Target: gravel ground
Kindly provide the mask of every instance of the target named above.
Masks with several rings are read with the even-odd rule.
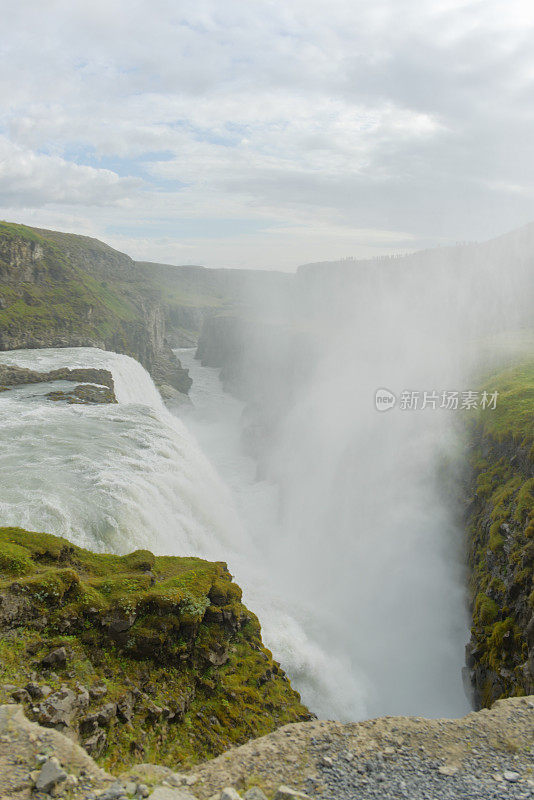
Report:
[[[57,758],[55,769],[65,773],[54,794],[69,800],[125,800],[135,794],[139,798],[151,795],[157,785],[157,800],[225,800],[246,797],[251,786],[261,787],[267,798],[273,798],[281,785],[290,786],[314,800],[390,800],[406,798],[413,800],[492,800],[497,797],[524,800],[534,797],[534,697],[500,700],[492,709],[470,714],[460,720],[433,720],[405,717],[392,717],[347,724],[317,720],[289,725],[180,774],[161,766],[139,764],[115,778],[104,773],[79,746],[56,731],[43,728],[25,718],[19,705],[0,706],[0,800],[50,800],[50,794],[35,791],[35,780],[44,760]],[[283,798],[305,796],[282,794]],[[231,787],[229,796],[224,787]]]
[[[228,784],[243,792],[251,777],[270,794],[281,783],[294,786],[316,800],[356,800],[402,798],[413,800],[483,800],[497,798],[525,799],[534,797],[534,697],[501,700],[490,710],[474,712],[459,720],[432,720],[404,717],[390,717],[350,724],[314,721],[285,727],[267,736],[249,743],[195,769],[200,781],[194,786],[195,794],[205,800]]]
[[[316,780],[306,780],[305,790],[310,796],[327,800],[368,800],[392,798],[409,798],[413,800],[454,800],[461,798],[467,800],[489,800],[495,798],[510,798],[514,800],[525,800],[534,796],[533,756],[501,755],[492,751],[480,756],[474,751],[458,769],[445,766],[443,760],[429,757],[421,752],[415,752],[403,747],[390,754],[380,754],[356,763],[352,751],[345,749],[338,740],[329,744],[311,742],[310,752],[313,758],[317,759],[320,776],[319,780],[324,788],[318,789]],[[514,780],[505,780],[504,775]]]

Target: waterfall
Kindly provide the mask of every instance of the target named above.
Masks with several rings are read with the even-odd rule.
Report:
[[[144,547],[158,554],[190,556],[226,561],[244,591],[244,600],[258,616],[264,628],[264,638],[313,709],[319,697],[326,698],[325,705],[338,717],[349,708],[351,717],[362,715],[361,684],[349,670],[348,662],[322,649],[313,637],[313,620],[320,617],[312,608],[297,609],[298,602],[276,579],[276,565],[264,560],[260,540],[277,534],[271,514],[274,504],[254,482],[252,462],[244,461],[249,480],[240,480],[242,494],[256,511],[244,524],[236,505],[236,484],[230,489],[220,478],[184,422],[166,410],[150,377],[141,365],[129,357],[92,348],[2,351],[0,362],[45,371],[61,367],[99,367],[112,371],[119,405],[66,405],[46,400],[43,394],[54,386],[36,384],[14,388],[0,395],[0,468],[2,491],[0,498],[0,524],[53,533],[91,550],[122,553]],[[216,402],[224,396],[219,384]]]
[[[101,367],[112,371],[119,405],[69,406],[44,400],[40,384],[14,388],[0,397],[0,469],[2,476],[2,495],[0,499],[0,518],[3,524],[53,532],[88,548],[124,552],[143,546],[161,552],[226,559],[244,536],[229,493],[181,421],[168,414],[147,371],[130,357],[89,348],[2,352],[0,362],[45,371],[60,367]]]

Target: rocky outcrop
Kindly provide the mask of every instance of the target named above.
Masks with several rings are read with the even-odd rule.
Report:
[[[12,365],[0,364],[0,385],[8,387],[45,382],[62,381],[90,383],[107,387],[113,391],[114,387],[113,377],[110,371],[104,369],[90,368],[60,368],[46,372],[41,372]]]
[[[73,369],[61,368],[44,373],[15,366],[5,365],[0,364],[0,391],[8,391],[11,386],[30,385],[44,382],[67,381],[71,382],[84,381],[83,385],[76,386],[72,391],[55,390],[45,395],[48,399],[58,402],[64,401],[70,404],[97,404],[118,403],[115,395],[113,377],[109,371],[104,369],[84,368]]]
[[[486,388],[500,392],[496,409],[483,411],[471,429],[470,477],[467,514],[472,620],[471,637],[467,650],[467,677],[476,708],[489,707],[497,698],[534,693],[534,362],[508,369],[492,378]]]
[[[311,797],[345,800],[349,798],[438,798],[494,798],[495,784],[506,786],[509,782],[503,775],[510,772],[522,791],[532,789],[530,744],[534,733],[534,698],[522,698],[498,702],[490,712],[472,713],[458,720],[433,720],[405,717],[388,717],[354,723],[313,721],[287,726],[195,768],[196,780],[192,788],[196,796],[205,800],[216,796],[223,786],[232,786],[245,796],[250,786],[259,786],[268,797],[292,797],[278,794],[281,784]]]
[[[10,528],[0,529],[0,658],[4,679],[0,700],[20,702],[31,719],[72,737],[105,766],[124,765],[143,759],[183,767],[291,721],[309,719],[310,715],[272,655],[262,644],[258,620],[241,602],[241,591],[232,581],[225,564],[208,562],[195,558],[155,557],[146,550],[123,556],[93,554],[57,537]]]
[[[137,359],[157,378],[186,394],[191,384],[189,377],[172,351],[165,337],[165,316],[159,293],[150,283],[142,269],[127,256],[94,239],[0,222],[0,350],[48,347],[92,346],[127,354]]]
[[[71,797],[86,797],[89,790],[103,790],[111,785],[113,781],[112,777],[97,765],[83,748],[58,731],[50,728],[45,728],[27,718],[20,705],[0,705],[0,797],[12,800],[25,800],[31,797],[38,780],[40,786],[47,781],[47,792],[51,792],[57,787],[57,794],[71,792]],[[49,762],[51,757],[57,760],[57,764],[52,763],[53,770],[49,768],[43,773],[43,767]],[[66,773],[65,779],[55,780],[59,777],[58,772]]]
[[[118,402],[113,391],[103,386],[94,386],[86,384],[77,386],[71,391],[67,392],[59,390],[48,393],[46,397],[55,402],[65,402],[69,404],[95,405],[108,404],[113,404]]]

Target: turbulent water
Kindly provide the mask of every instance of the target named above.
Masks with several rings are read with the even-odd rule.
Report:
[[[149,375],[136,361],[125,356],[92,349],[58,349],[1,353],[0,361],[45,371],[60,366],[79,367],[100,366],[113,372],[119,404],[94,406],[68,405],[48,401],[42,396],[52,386],[34,385],[13,389],[0,395],[0,471],[2,478],[0,517],[4,523],[52,532],[85,546],[122,552],[138,547],[149,547],[157,551],[230,557],[233,548],[239,548],[241,530],[230,495],[182,423],[167,412]]]
[[[197,406],[185,414],[185,423],[166,410],[151,379],[141,365],[126,356],[87,348],[2,352],[0,362],[46,371],[60,366],[108,368],[113,374],[119,405],[86,406],[56,403],[44,398],[52,383],[18,387],[0,395],[0,472],[2,479],[0,514],[1,523],[54,533],[91,549],[123,553],[142,546],[160,554],[192,555],[226,561],[245,592],[245,600],[261,619],[265,638],[315,711],[331,716],[355,717],[364,714],[363,689],[343,655],[342,643],[328,653],[315,641],[314,630],[334,623],[321,617],[320,609],[301,607],[290,586],[284,584],[270,544],[276,540],[276,498],[274,488],[254,481],[255,464],[239,453],[239,404],[223,393],[214,370],[204,370],[193,362],[196,383],[192,398]],[[210,454],[214,467],[201,450],[195,433]],[[186,360],[193,361],[191,353],[185,353]]]
[[[405,674],[415,666],[397,645],[403,636],[414,635],[414,621],[406,617],[406,629],[377,646],[381,636],[367,627],[388,610],[366,607],[366,595],[376,598],[371,585],[380,585],[382,573],[398,581],[415,576],[410,548],[421,546],[420,526],[413,537],[387,555],[377,540],[375,557],[367,542],[373,531],[361,530],[361,553],[368,565],[354,564],[358,585],[352,584],[347,560],[359,555],[348,541],[346,552],[329,553],[314,542],[310,527],[310,542],[291,536],[280,520],[277,489],[273,484],[256,480],[256,464],[242,453],[240,440],[242,404],[223,392],[216,370],[200,367],[190,349],[178,353],[193,375],[192,407],[182,406],[173,413],[165,408],[148,373],[135,361],[125,356],[88,348],[3,352],[0,362],[46,371],[60,366],[108,368],[114,376],[118,405],[66,405],[45,399],[53,384],[18,387],[0,395],[0,518],[2,524],[55,533],[87,548],[123,553],[142,546],[160,554],[192,555],[226,561],[244,591],[244,599],[261,619],[265,641],[288,672],[307,704],[320,716],[347,720],[395,710],[432,714],[456,714],[466,709],[460,678],[461,654],[445,635],[440,652],[429,659],[442,658],[441,674],[428,675],[428,681],[408,697],[400,697],[396,687],[377,699],[373,673],[379,674],[386,659],[396,659],[401,688],[415,681]],[[463,605],[455,582],[436,587],[454,592],[452,597],[437,598],[438,606],[432,610],[439,632],[442,611],[448,619]],[[435,536],[431,547],[448,547],[447,535],[439,536],[438,526],[447,524],[430,509]],[[324,496],[316,502],[337,502],[329,487],[316,487]],[[340,582],[332,581],[332,569],[338,565]],[[370,635],[376,660],[368,661]],[[436,592],[428,585],[429,602],[436,602]],[[354,651],[354,639],[360,641],[360,658]],[[428,515],[421,514],[421,525],[428,523]],[[338,546],[339,534],[331,542]],[[427,670],[424,661],[418,672]]]

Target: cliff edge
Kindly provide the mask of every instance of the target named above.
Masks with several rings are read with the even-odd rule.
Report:
[[[189,557],[156,557],[144,550],[121,556],[92,553],[55,536],[12,528],[0,528],[0,702],[13,701],[22,704],[29,719],[61,732],[80,743],[101,765],[114,769],[143,760],[183,768],[288,723],[311,718],[280,667],[262,644],[259,621],[241,602],[241,589],[233,582],[225,564]]]

